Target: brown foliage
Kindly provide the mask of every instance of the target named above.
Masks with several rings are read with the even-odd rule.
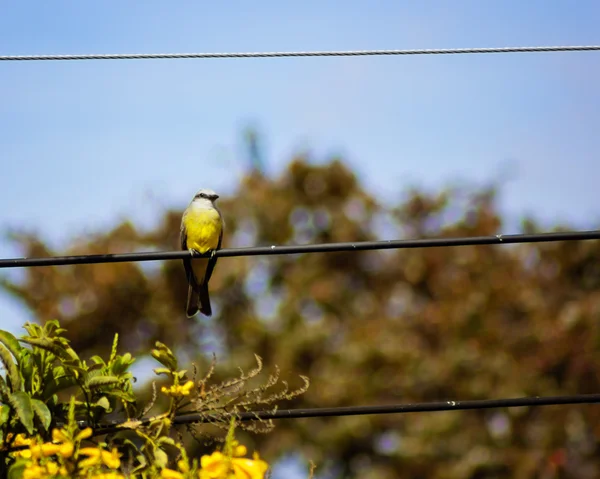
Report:
[[[343,406],[454,399],[474,399],[597,392],[600,295],[599,245],[596,241],[514,246],[490,246],[220,259],[210,286],[217,314],[214,320],[185,320],[185,279],[180,262],[164,262],[159,269],[147,271],[139,264],[112,264],[28,269],[25,283],[4,285],[43,321],[55,317],[68,329],[73,348],[91,353],[107,347],[116,331],[133,354],[148,350],[157,339],[193,357],[208,349],[205,339],[216,334],[224,350],[218,362],[245,367],[259,354],[268,370],[277,364],[286,378],[304,374],[311,379],[311,389],[288,406],[299,407]],[[254,438],[264,457],[297,450],[340,476],[368,478],[509,478],[596,477],[600,472],[597,456],[598,409],[587,405],[539,408],[280,421],[274,433]],[[396,208],[384,207],[339,160],[317,167],[298,157],[279,178],[269,178],[255,172],[246,176],[233,196],[219,200],[227,225],[223,247],[372,240],[384,235],[388,238],[490,235],[502,232],[493,189],[476,192],[448,190],[436,195],[413,190]],[[67,251],[50,251],[38,237],[18,236],[26,256],[176,249],[181,211],[166,211],[162,225],[151,233],[141,233],[128,223],[76,242]]]

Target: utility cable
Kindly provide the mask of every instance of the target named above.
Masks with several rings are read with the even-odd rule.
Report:
[[[600,394],[586,394],[581,395],[546,396],[479,400],[456,400],[373,406],[358,406],[300,409],[253,411],[233,413],[211,414],[192,413],[175,416],[172,421],[175,424],[208,423],[217,420],[228,420],[234,416],[241,421],[281,419],[293,419],[366,415],[395,414],[485,409],[563,405],[600,403]],[[104,425],[94,431],[94,435],[110,434],[125,429],[134,428],[151,423],[155,418],[137,420],[129,420],[125,425],[116,423]],[[81,427],[86,427],[82,422]]]
[[[281,246],[268,246],[241,248],[229,248],[215,251],[214,255],[218,257],[229,257],[296,254],[309,253],[326,253],[356,251],[442,247],[548,242],[584,240],[600,240],[600,230],[585,231],[557,232],[530,234],[518,234],[468,237],[373,241]],[[0,269],[7,268],[70,265],[143,261],[174,260],[192,257],[209,257],[211,253],[200,255],[185,251],[146,252],[136,253],[63,256],[40,258],[22,258],[0,259]]]
[[[216,59],[239,58],[273,58],[296,57],[336,57],[359,56],[398,56],[421,55],[464,54],[513,53],[556,52],[593,51],[600,50],[600,45],[582,45],[580,46],[541,46],[519,47],[477,48],[429,49],[404,49],[337,51],[257,52],[207,53],[180,53],[92,54],[40,55],[8,55],[0,56],[0,61],[56,61],[79,60],[125,60],[148,59]]]

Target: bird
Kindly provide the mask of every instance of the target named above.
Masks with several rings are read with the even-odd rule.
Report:
[[[188,283],[188,292],[186,310],[187,317],[192,318],[199,311],[206,316],[212,316],[212,311],[208,287],[208,283],[212,274],[217,261],[216,252],[221,246],[224,227],[224,221],[219,209],[215,206],[215,202],[219,197],[212,189],[200,189],[196,194],[182,215],[180,233],[181,249],[189,251],[193,254],[204,254],[210,251],[210,256],[196,259],[184,258],[183,262]]]

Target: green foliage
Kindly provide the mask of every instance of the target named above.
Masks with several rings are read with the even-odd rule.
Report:
[[[5,378],[0,378],[0,442],[10,434],[14,435],[25,432],[30,436],[35,435],[48,439],[51,425],[66,421],[67,407],[60,397],[75,397],[74,416],[92,425],[97,424],[107,414],[121,406],[132,412],[136,406],[131,381],[132,375],[128,370],[134,361],[130,354],[120,355],[116,353],[117,335],[113,344],[113,351],[108,362],[97,356],[92,357],[89,364],[80,358],[70,346],[58,321],[52,320],[41,326],[29,323],[25,325],[27,335],[18,340],[7,331],[0,331],[0,358],[7,373]],[[31,347],[25,347],[18,343],[23,343]]]
[[[234,477],[262,477],[268,465],[259,459],[235,459],[245,455],[234,440],[233,429],[241,426],[236,415],[237,411],[295,397],[305,392],[307,385],[299,390],[289,391],[286,384],[277,391],[270,392],[278,383],[278,374],[269,377],[263,386],[246,387],[248,381],[257,377],[263,365],[257,357],[260,366],[248,373],[241,372],[240,377],[220,384],[208,384],[214,369],[214,363],[202,380],[196,380],[196,366],[191,380],[186,370],[178,369],[178,361],[171,349],[159,341],[151,353],[164,367],[155,369],[156,375],[165,375],[169,378],[160,391],[169,400],[163,413],[149,417],[145,417],[157,399],[156,395],[143,410],[138,410],[129,368],[135,362],[131,354],[118,354],[118,335],[114,338],[108,361],[97,355],[85,362],[71,347],[58,321],[52,320],[43,325],[25,324],[27,334],[18,340],[5,331],[0,331],[0,340],[5,349],[2,360],[7,373],[5,378],[0,377],[0,477],[21,478],[72,477],[153,478],[165,473],[167,477],[227,479],[230,470],[236,463],[241,475]],[[198,460],[191,460],[173,424],[179,414],[197,413],[199,423],[205,420],[229,430],[225,446],[226,454],[216,453],[212,460],[224,474],[215,476],[203,470]],[[200,427],[189,424],[188,429],[200,433]],[[178,470],[168,469],[176,462]],[[244,426],[248,430],[260,429]]]
[[[166,367],[166,372],[173,373],[178,368],[178,364],[177,360],[169,348],[165,345],[157,341],[156,344],[156,349],[153,349],[151,353],[154,358]]]

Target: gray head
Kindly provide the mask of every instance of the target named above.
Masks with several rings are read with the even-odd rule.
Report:
[[[196,194],[194,197],[193,201],[206,201],[213,202],[220,197],[217,195],[213,190],[209,189],[200,189]]]

